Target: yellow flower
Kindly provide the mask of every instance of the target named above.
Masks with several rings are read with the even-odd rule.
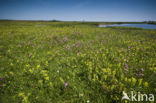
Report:
[[[143,79],[139,79],[138,81],[139,81],[138,85],[140,86],[142,82]]]
[[[10,66],[13,66],[15,64],[11,63],[10,62]]]
[[[15,74],[13,72],[9,72],[10,76],[11,75]]]
[[[127,82],[127,77],[125,77],[125,82]]]
[[[146,83],[145,81],[144,86],[144,87],[148,87],[149,86],[147,81]]]
[[[42,84],[42,80],[39,80],[38,83],[41,84]]]
[[[53,85],[51,81],[49,84],[52,88]]]
[[[27,63],[26,67],[30,67],[29,63],[28,65]]]
[[[133,76],[131,80],[133,85],[135,85],[137,80],[136,80]]]
[[[106,73],[108,71],[104,68],[102,69],[103,73]]]
[[[51,52],[49,51],[47,52],[48,56]]]
[[[31,69],[28,70],[30,71],[28,72],[33,73],[33,70]]]
[[[124,62],[126,62],[126,59],[124,59]]]
[[[17,95],[20,97],[24,96],[24,93],[22,92]]]
[[[26,96],[24,96],[22,101],[25,103],[28,103],[28,97]]]
[[[48,75],[46,78],[45,76],[45,80],[49,80],[49,79]]]
[[[105,75],[103,76],[105,80],[107,79],[107,75]]]
[[[2,84],[3,87],[7,86],[5,85],[7,84]]]
[[[128,80],[129,84],[131,81],[130,77]]]
[[[43,74],[47,73],[47,70],[42,70],[41,73]]]
[[[44,72],[43,76],[46,77],[49,75],[45,73]]]
[[[118,67],[121,67],[121,63],[120,64],[119,62]]]
[[[8,52],[9,53],[12,51],[9,49]]]
[[[17,63],[19,63],[19,60],[17,60]]]
[[[114,77],[116,75],[116,71],[114,69],[113,74]]]
[[[64,81],[62,77],[59,78],[62,83],[64,83]]]
[[[46,61],[45,65],[48,66],[48,61]]]
[[[40,65],[37,65],[37,68],[40,68]]]

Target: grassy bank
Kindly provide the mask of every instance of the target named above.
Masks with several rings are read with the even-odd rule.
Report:
[[[101,28],[95,26],[99,23],[71,22],[57,22],[11,21],[0,21],[0,99],[1,103],[73,103],[85,103],[88,101],[92,103],[121,102],[122,94],[122,90],[129,94],[131,91],[149,94],[156,94],[156,69],[155,64],[156,52],[156,30],[149,30],[123,27]]]

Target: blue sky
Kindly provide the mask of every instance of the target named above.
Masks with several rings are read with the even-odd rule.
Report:
[[[81,20],[90,21],[142,21],[155,20],[156,22],[156,0],[0,0],[0,19],[5,19],[26,20],[54,20],[52,19],[67,21],[83,21]]]

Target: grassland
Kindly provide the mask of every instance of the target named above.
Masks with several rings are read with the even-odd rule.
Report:
[[[57,22],[11,21],[0,21],[0,103],[86,103],[88,100],[91,103],[104,103],[121,102],[122,94],[122,90],[127,93],[140,91],[141,93],[152,94],[156,94],[156,30],[152,30],[133,28],[120,27],[102,28],[96,27],[97,23],[63,22]]]

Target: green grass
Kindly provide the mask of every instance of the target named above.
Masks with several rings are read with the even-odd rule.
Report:
[[[130,91],[140,91],[141,93],[152,94],[156,94],[156,30],[152,30],[133,28],[120,27],[102,28],[96,27],[97,23],[73,22],[43,22],[35,21],[37,22],[29,21],[0,21],[0,103],[86,103],[88,100],[92,103],[121,102],[122,92],[130,93]],[[67,87],[64,83],[68,83]]]

